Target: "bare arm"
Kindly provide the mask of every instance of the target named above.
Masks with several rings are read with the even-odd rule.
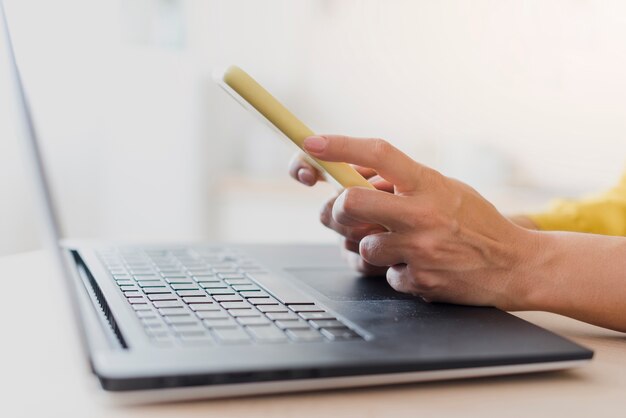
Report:
[[[532,235],[529,261],[527,265],[516,273],[519,281],[526,281],[527,292],[523,303],[510,309],[548,311],[564,315],[597,325],[626,332],[626,238],[567,232],[528,232]]]

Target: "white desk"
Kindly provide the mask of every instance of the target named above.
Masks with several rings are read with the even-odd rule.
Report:
[[[4,286],[0,306],[0,320],[3,328],[0,352],[0,416],[8,418],[19,417],[59,416],[102,417],[270,417],[377,417],[420,416],[424,417],[477,416],[535,417],[540,416],[595,417],[626,417],[626,335],[601,329],[572,320],[545,313],[522,313],[522,317],[568,337],[595,350],[595,359],[585,367],[571,371],[530,375],[347,390],[134,407],[115,406],[104,401],[96,380],[88,373],[74,328],[62,306],[64,300],[62,284],[50,278],[50,261],[41,251],[0,258],[0,276]]]

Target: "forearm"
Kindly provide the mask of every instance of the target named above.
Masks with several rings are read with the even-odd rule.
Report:
[[[518,270],[517,280],[524,285],[524,305],[519,309],[542,310],[557,313],[597,325],[626,332],[626,238],[566,232],[538,232],[528,231],[530,238],[528,248],[532,256],[526,257],[526,261]]]

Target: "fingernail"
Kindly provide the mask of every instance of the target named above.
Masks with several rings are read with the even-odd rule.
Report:
[[[319,136],[312,136],[306,138],[303,143],[305,150],[315,153],[320,153],[324,151],[327,145],[328,141],[326,138]]]
[[[297,174],[298,180],[302,183],[306,185],[311,186],[315,183],[315,177],[311,171],[305,168],[302,168],[298,170]]]

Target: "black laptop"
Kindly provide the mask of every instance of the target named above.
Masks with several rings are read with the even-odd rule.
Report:
[[[10,66],[19,118],[49,242],[59,264],[60,277],[65,282],[91,367],[105,391],[116,397],[133,402],[160,401],[335,388],[554,370],[581,365],[592,358],[592,351],[498,309],[426,303],[419,299],[393,291],[382,277],[361,277],[346,267],[334,246],[298,245],[224,245],[217,243],[186,245],[134,246],[63,244],[32,119],[17,68],[1,1],[3,51],[2,64]]]

